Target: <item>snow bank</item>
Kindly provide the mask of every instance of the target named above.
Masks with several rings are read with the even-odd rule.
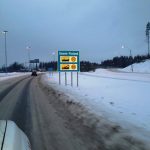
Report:
[[[0,73],[0,81],[5,80],[16,77],[23,76],[28,74],[32,74],[31,73],[27,73],[17,72],[13,72],[11,73]]]
[[[108,119],[115,122],[119,122],[123,126],[126,128],[130,126],[135,126],[139,130],[143,130],[150,131],[150,108],[149,110],[150,102],[149,98],[150,80],[150,75],[148,74],[128,73],[112,72],[108,70],[103,69],[99,69],[95,72],[87,73],[79,73],[79,87],[76,87],[76,73],[74,73],[74,80],[73,87],[71,87],[70,79],[70,73],[67,74],[68,81],[67,86],[65,86],[64,73],[61,74],[62,83],[59,87],[58,82],[58,77],[59,77],[58,73],[54,73],[53,76],[47,73],[45,80],[47,80],[49,85],[65,93],[71,97],[73,97],[75,101],[80,103],[86,107],[90,111],[95,114],[99,116],[104,116]]]
[[[145,62],[133,64],[133,71],[135,72],[146,73],[150,73],[150,60],[146,60]],[[131,66],[129,66],[127,67],[121,70],[127,72],[131,72]]]

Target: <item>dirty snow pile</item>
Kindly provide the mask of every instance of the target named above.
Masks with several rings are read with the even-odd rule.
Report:
[[[10,73],[0,73],[0,81],[5,80],[16,77],[23,76],[27,74],[30,74],[28,73],[17,72],[14,72]]]

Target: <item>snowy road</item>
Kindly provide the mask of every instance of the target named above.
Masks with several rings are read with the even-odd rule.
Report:
[[[32,73],[30,72],[14,72],[10,73],[0,73],[0,81],[2,81],[14,78],[19,77],[26,75],[30,75]]]
[[[30,142],[31,142],[32,150],[92,150],[97,150],[98,148],[107,149],[103,143],[105,141],[100,141],[97,137],[95,131],[91,128],[87,127],[82,123],[82,119],[79,120],[72,115],[67,109],[67,105],[64,104],[59,101],[59,96],[57,92],[50,89],[45,88],[45,86],[40,84],[40,75],[37,77],[33,77],[29,76],[16,78],[7,80],[0,82],[0,120],[12,120],[26,133],[29,138]]]
[[[106,150],[117,150],[115,149],[124,150],[149,150],[150,146],[143,138],[143,140],[136,138],[127,131],[125,130],[117,123],[109,121],[107,117],[101,114],[101,116],[96,116],[88,111],[82,104],[78,96],[78,103],[74,101],[73,97],[68,96],[69,91],[63,87],[64,91],[62,92],[54,87],[57,86],[56,82],[50,82],[47,85],[47,81],[54,81],[54,76],[46,79],[44,75],[41,81],[41,74],[37,77],[33,77],[29,76],[16,78],[11,79],[0,82],[0,119],[9,119],[15,121],[20,128],[26,133],[30,140],[33,150],[72,150],[97,150],[101,149]],[[93,110],[99,109],[98,113],[99,112],[103,113],[99,106],[99,102],[96,109],[95,101],[93,98]],[[81,92],[83,91],[82,86],[79,88],[72,88],[80,91]],[[89,105],[89,101],[83,97],[84,102]],[[89,76],[83,76],[83,77],[89,81]],[[95,81],[98,81],[97,78],[94,77]],[[91,85],[90,91],[93,87]],[[87,83],[87,89],[89,86]],[[69,88],[69,84],[67,87]],[[73,94],[77,94],[76,92]]]

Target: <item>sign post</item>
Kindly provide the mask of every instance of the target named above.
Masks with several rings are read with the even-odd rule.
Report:
[[[58,63],[59,79],[59,85],[61,82],[61,77],[60,72],[65,72],[65,85],[67,85],[67,72],[71,72],[71,86],[73,86],[73,72],[77,72],[77,79],[78,77],[78,73],[80,70],[79,54],[79,51],[58,51]],[[77,80],[77,87],[78,85],[78,78]]]
[[[78,71],[77,73],[77,87],[79,86],[79,82],[78,75]]]
[[[59,72],[59,85],[61,85],[61,72]]]
[[[73,86],[73,72],[71,72],[71,86]]]
[[[65,72],[65,84],[67,87],[67,72]]]

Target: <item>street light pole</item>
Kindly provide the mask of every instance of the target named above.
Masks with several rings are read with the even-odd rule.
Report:
[[[150,48],[149,43],[150,45],[150,38],[149,40],[150,36],[150,32],[149,34],[150,28],[150,23],[149,21],[146,27],[146,35],[148,42],[148,57],[150,54]]]
[[[150,50],[149,41],[150,43],[149,38],[149,30],[148,32],[148,57],[150,54]]]
[[[132,52],[130,48],[130,56],[132,59]],[[133,73],[133,64],[131,64],[131,70]]]
[[[130,51],[130,56],[132,59],[132,50],[129,48],[123,45],[122,47],[123,49],[126,48]],[[133,73],[133,64],[131,64],[131,70]]]
[[[55,70],[55,52],[52,52],[53,58],[53,68],[54,66],[53,70]]]
[[[5,35],[5,71],[7,74],[7,32],[9,31],[3,31],[3,32]]]
[[[29,68],[30,70],[30,51],[31,47],[29,46],[26,47],[26,48],[28,51],[28,56]]]
[[[53,57],[53,61],[55,61],[55,52],[52,52]]]

